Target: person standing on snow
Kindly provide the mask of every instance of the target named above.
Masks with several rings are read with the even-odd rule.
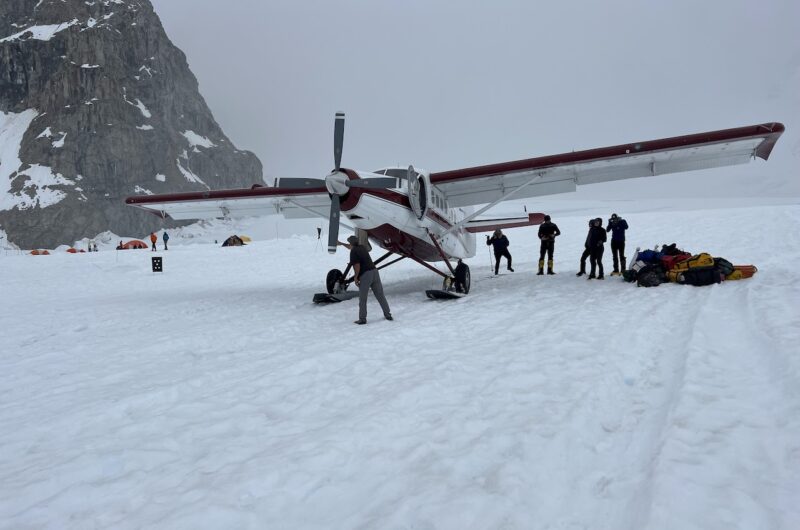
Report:
[[[495,259],[495,265],[494,274],[497,275],[499,271],[500,259],[505,256],[507,260],[507,270],[514,272],[512,265],[512,257],[508,250],[509,242],[507,238],[500,229],[496,229],[491,238],[488,235],[486,241],[487,246],[489,245],[493,246],[493,248]]]
[[[165,251],[168,250],[168,241],[170,237],[168,233],[165,230],[162,236],[162,237],[164,245],[164,249]]]
[[[591,235],[591,230],[594,219],[588,220],[589,232],[587,233],[587,237],[585,241],[585,247],[584,251],[581,256],[580,261],[580,267],[579,272],[575,275],[579,277],[586,273],[586,261],[590,256],[591,252],[589,243]]]
[[[618,217],[616,213],[613,213],[610,218],[605,232],[612,232],[611,245],[613,261],[613,271],[611,275],[619,275],[625,271],[626,264],[625,251],[625,231],[629,228],[626,220]]]
[[[587,279],[592,279],[596,278],[599,280],[604,280],[604,274],[602,262],[602,258],[604,251],[604,244],[607,240],[606,231],[602,228],[602,218],[597,218],[593,220],[593,224],[589,232],[588,241],[590,253],[590,258],[591,270]],[[596,269],[598,273],[595,277]]]
[[[348,244],[342,244],[350,250],[350,264],[354,269],[355,284],[359,287],[359,318],[353,323],[361,325],[367,324],[367,297],[371,288],[382,309],[386,320],[393,321],[388,303],[385,297],[379,273],[372,260],[366,247],[359,243],[358,237],[354,235],[347,238]]]
[[[541,241],[540,250],[539,267],[537,275],[543,275],[545,253],[548,255],[548,269],[547,274],[551,275],[555,274],[553,270],[553,259],[555,238],[561,234],[556,224],[552,223],[550,215],[544,215],[544,223],[540,225],[538,232],[538,236]]]
[[[155,233],[151,231],[150,238],[152,245],[151,251],[155,252],[157,249],[156,245],[157,241],[157,237]]]

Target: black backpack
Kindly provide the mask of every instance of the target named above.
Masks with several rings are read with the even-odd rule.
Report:
[[[706,268],[698,268],[692,269],[682,272],[678,275],[678,283],[695,286],[705,286],[715,284],[721,282],[721,273],[714,267],[710,267]]]
[[[686,253],[682,250],[677,248],[676,243],[673,243],[669,245],[663,245],[661,251],[662,254],[668,256],[672,256]]]
[[[723,258],[718,258],[714,257],[714,267],[718,272],[727,277],[729,275],[733,273],[735,269],[733,264],[727,260]]]
[[[651,265],[643,268],[637,273],[637,286],[642,287],[653,287],[661,284],[667,282],[667,277],[662,265]]]

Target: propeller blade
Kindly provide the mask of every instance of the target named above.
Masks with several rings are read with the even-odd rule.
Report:
[[[345,114],[342,112],[337,112],[335,119],[334,142],[334,149],[335,169],[337,172],[340,168],[342,154],[345,118]]]
[[[325,179],[307,178],[279,178],[276,187],[294,189],[325,188]]]
[[[346,186],[352,188],[381,189],[397,187],[397,178],[381,177],[377,177],[375,178],[357,179],[345,181]]]
[[[331,205],[329,221],[329,227],[328,250],[329,254],[335,254],[337,248],[339,227],[340,209],[340,196],[334,193],[331,197]]]

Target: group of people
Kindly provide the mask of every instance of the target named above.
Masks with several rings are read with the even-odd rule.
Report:
[[[589,220],[589,229],[585,242],[585,249],[580,259],[580,268],[576,276],[582,276],[586,274],[586,260],[589,259],[591,268],[587,279],[604,279],[604,272],[602,259],[607,239],[607,233],[611,231],[611,247],[613,259],[613,271],[610,275],[620,275],[624,272],[626,263],[625,252],[625,233],[628,228],[626,220],[613,213],[608,221],[607,226],[603,229],[601,217]],[[540,252],[537,275],[544,275],[545,257],[547,266],[546,274],[551,275],[555,274],[553,266],[553,256],[555,248],[555,239],[562,234],[557,225],[552,222],[550,215],[545,215],[543,223],[539,226],[538,235],[540,242]],[[513,272],[512,263],[512,257],[508,249],[510,240],[499,229],[486,238],[486,244],[493,247],[495,260],[494,273],[498,275],[501,259],[505,257],[507,261],[507,270]]]
[[[628,228],[627,222],[615,213],[611,216],[605,229],[602,228],[602,218],[596,218],[589,221],[589,230],[585,243],[585,249],[580,260],[580,269],[576,276],[586,275],[586,259],[589,258],[591,268],[587,279],[604,279],[604,271],[602,261],[604,246],[607,241],[607,233],[611,231],[611,246],[613,262],[613,271],[611,275],[620,275],[624,272],[626,263],[625,252],[625,232]]]
[[[157,245],[158,238],[155,233],[156,232],[151,232],[150,237],[151,245],[152,243],[151,251],[157,251]],[[165,230],[162,236],[162,240],[164,245],[164,251],[168,250],[169,235]]]
[[[589,221],[589,230],[585,243],[585,249],[580,259],[579,277],[586,274],[586,259],[589,258],[591,268],[587,279],[605,279],[602,259],[608,232],[611,232],[611,247],[613,259],[613,275],[620,275],[625,269],[625,233],[628,228],[628,223],[614,212],[608,220],[607,226],[603,228],[601,218],[595,218]],[[359,287],[359,317],[354,323],[360,325],[367,324],[367,298],[371,289],[380,305],[386,320],[394,320],[384,293],[380,276],[365,246],[359,243],[358,237],[350,236],[345,243],[337,243],[351,250],[349,263],[354,269],[355,284]],[[555,248],[555,239],[562,234],[557,225],[552,222],[550,215],[545,215],[543,223],[539,226],[540,252],[537,275],[544,275],[545,258],[547,266],[547,275],[554,275],[553,257]],[[498,228],[491,237],[486,236],[486,246],[492,246],[495,258],[494,273],[498,274],[502,257],[507,260],[507,270],[514,273],[508,238]],[[154,234],[150,237],[155,246]]]

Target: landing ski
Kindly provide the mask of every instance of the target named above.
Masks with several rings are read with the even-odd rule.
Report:
[[[453,291],[449,291],[437,289],[433,290],[426,290],[426,296],[431,299],[439,299],[443,300],[450,299],[457,299],[466,296],[466,294]]]
[[[345,291],[345,292],[330,294],[332,293],[318,293],[314,294],[313,301],[316,304],[321,304],[336,303],[351,299],[359,296],[359,292],[355,291],[349,292]]]

